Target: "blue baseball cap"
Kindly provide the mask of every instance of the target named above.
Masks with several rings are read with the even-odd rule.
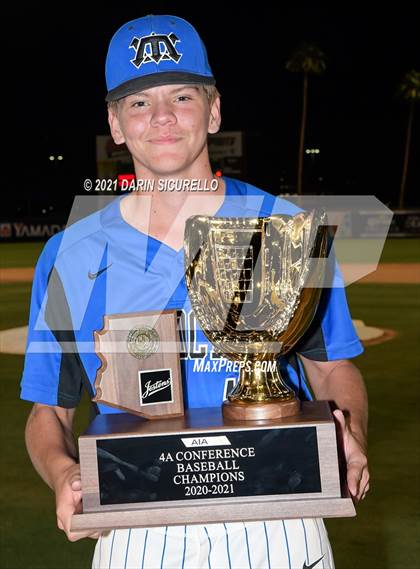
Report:
[[[108,51],[105,68],[108,93],[106,97],[107,102],[114,101],[144,89],[167,84],[201,84],[214,85],[215,81],[209,64],[205,47],[195,28],[182,18],[168,15],[149,15],[144,17],[128,22],[117,31],[111,40]]]

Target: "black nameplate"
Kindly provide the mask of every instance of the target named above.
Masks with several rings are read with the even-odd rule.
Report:
[[[97,440],[97,451],[101,505],[225,497],[309,493],[317,493],[321,491],[316,427],[284,428],[217,432],[155,436],[116,438]]]
[[[139,371],[140,393],[140,404],[143,406],[173,402],[172,379],[171,369],[161,369],[159,370],[145,370]]]

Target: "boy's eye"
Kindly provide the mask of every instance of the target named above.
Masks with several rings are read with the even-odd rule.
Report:
[[[184,101],[191,100],[191,97],[187,95],[179,95],[177,98],[177,100]]]
[[[142,107],[143,107],[147,104],[146,103],[145,101],[134,101],[131,106],[135,108]]]

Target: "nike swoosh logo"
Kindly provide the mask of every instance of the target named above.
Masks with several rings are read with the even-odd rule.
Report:
[[[105,271],[113,264],[111,262],[109,265],[101,269],[95,273],[93,273],[89,271],[88,274],[88,278],[92,280],[97,278],[99,276]]]
[[[325,554],[323,556],[313,563],[309,565],[306,564],[306,562],[304,562],[302,569],[310,569],[316,566],[323,558]]]

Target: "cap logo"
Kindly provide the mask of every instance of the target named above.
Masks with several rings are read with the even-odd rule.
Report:
[[[134,37],[129,47],[134,49],[136,53],[135,57],[129,61],[137,68],[144,64],[153,62],[157,64],[164,60],[172,60],[177,64],[183,55],[175,49],[175,44],[180,41],[177,36],[173,33],[167,35],[163,34],[157,35],[153,33],[148,36],[144,36],[140,38]]]

